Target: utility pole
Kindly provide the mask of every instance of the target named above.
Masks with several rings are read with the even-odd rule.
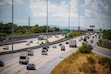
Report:
[[[87,32],[86,23],[86,15],[85,18],[85,29]]]
[[[48,0],[45,1],[47,1],[46,4],[46,15],[47,13],[46,20],[46,33],[47,39],[46,37],[46,42],[48,42]]]
[[[79,10],[78,19],[78,31],[80,31],[80,12]]]
[[[28,18],[28,22],[29,32],[30,30],[30,15]]]
[[[46,14],[47,12],[46,23],[47,23],[46,30],[46,34],[48,38],[48,0],[47,1],[47,6],[46,7],[47,11]]]
[[[68,22],[69,30],[71,33],[70,28],[70,4],[69,7],[69,18]]]
[[[13,4],[14,0],[12,0],[12,53],[13,51],[13,17],[14,17],[13,13],[14,9],[14,5]]]

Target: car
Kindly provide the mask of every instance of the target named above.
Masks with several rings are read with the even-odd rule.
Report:
[[[26,46],[30,46],[30,43],[27,43]]]
[[[2,61],[0,61],[0,67],[3,67],[4,66],[4,62]]]
[[[61,45],[61,51],[65,51],[65,46],[63,45]]]
[[[33,51],[31,49],[27,49],[27,55],[32,56],[34,55]]]
[[[4,45],[3,48],[5,50],[9,50],[9,47],[6,45]]]
[[[59,45],[60,46],[62,46],[61,42]]]
[[[95,42],[91,39],[90,42],[91,43]]]
[[[81,41],[81,39],[78,40]]]
[[[48,52],[46,49],[42,49],[41,55],[42,54],[43,55],[47,55],[47,51]]]
[[[57,38],[59,38],[59,36],[57,35],[54,36]]]
[[[35,69],[35,64],[31,63],[27,64],[27,70],[35,70],[36,68]]]
[[[39,41],[37,41],[36,44],[39,44]]]
[[[29,43],[33,43],[32,39],[31,41],[30,39]]]
[[[69,44],[69,42],[66,42],[66,44]]]
[[[57,46],[52,46],[52,48],[57,48]]]
[[[49,46],[48,48],[48,46],[43,46],[43,50],[44,49],[48,51]]]

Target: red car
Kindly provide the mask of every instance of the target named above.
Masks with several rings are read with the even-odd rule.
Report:
[[[65,46],[63,44],[61,47],[61,51],[65,51]]]

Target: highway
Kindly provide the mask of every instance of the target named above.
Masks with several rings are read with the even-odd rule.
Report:
[[[18,43],[13,45],[14,50],[24,49],[25,48],[29,47],[36,46],[40,45],[41,42],[44,42],[45,44],[45,40],[38,40],[38,38],[35,38],[31,39],[27,39],[22,41],[26,41],[28,42]],[[53,36],[49,38],[48,39],[49,42],[51,42],[64,38],[64,36],[60,35],[57,36],[60,38],[55,38],[57,37]],[[6,46],[10,47],[9,48],[9,50],[3,50],[3,46],[0,46],[0,52],[3,52],[12,51],[12,45],[11,44]],[[27,46],[25,45],[30,41],[32,40],[34,42],[29,44],[31,45]],[[38,42],[40,43],[37,43]]]
[[[5,66],[4,67],[0,67],[0,74],[49,74],[50,72],[55,66],[56,65],[65,58],[72,53],[76,51],[77,51],[78,48],[69,48],[69,45],[64,43],[67,41],[61,43],[64,45],[65,45],[66,49],[66,51],[61,51],[61,49],[58,42],[58,44],[53,44],[57,46],[57,49],[51,47],[53,46],[52,44],[49,48],[48,55],[41,55],[41,52],[42,48],[40,48],[33,50],[34,52],[34,56],[30,56],[29,63],[34,63],[36,66],[36,70],[28,70],[26,69],[26,65],[19,64],[19,59],[20,53],[9,54],[0,56],[0,60],[4,61],[5,62]],[[81,42],[78,41],[79,37],[74,39],[78,40],[77,41],[77,47],[80,47],[81,46]]]
[[[64,43],[67,41],[63,42],[61,42],[64,46],[65,44],[66,50],[67,51],[61,51],[61,49],[59,45],[61,43],[54,44],[54,45],[50,45],[48,53],[48,55],[41,55],[41,52],[42,48],[40,48],[33,50],[34,52],[34,56],[29,56],[30,60],[29,58],[29,63],[34,63],[36,66],[36,70],[28,70],[26,69],[26,65],[19,64],[19,60],[20,52],[19,53],[9,54],[4,55],[0,56],[0,60],[4,61],[5,65],[4,67],[0,67],[0,74],[50,74],[51,70],[61,61],[72,53],[77,51],[78,49],[82,44],[81,45],[82,41],[80,43],[79,38],[81,37],[78,37],[73,39],[77,40],[77,48],[69,48],[69,45]],[[98,38],[96,37],[92,40],[94,40],[94,43],[90,43],[90,40],[93,38],[91,37],[92,38],[88,39],[88,43],[93,45],[93,48],[95,49],[92,50],[93,52],[103,56],[106,56],[111,58],[111,54],[110,54],[111,52],[108,52],[104,50],[99,49],[96,47],[96,43],[98,40]],[[51,48],[55,45],[57,46],[57,50],[56,48]]]

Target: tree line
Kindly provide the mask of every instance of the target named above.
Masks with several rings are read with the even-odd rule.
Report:
[[[46,32],[46,29],[48,29],[48,32],[57,32],[62,31],[60,29],[56,27],[52,27],[52,28],[49,26],[45,26],[47,25],[40,26],[37,24],[33,26],[20,26],[22,25],[13,24],[13,29],[14,35],[24,35],[38,33],[42,33]],[[2,24],[4,23],[0,23],[0,36],[11,36],[12,32],[12,23],[8,22],[10,23]]]
[[[103,39],[106,39],[111,40],[111,30],[104,30],[103,33]]]

